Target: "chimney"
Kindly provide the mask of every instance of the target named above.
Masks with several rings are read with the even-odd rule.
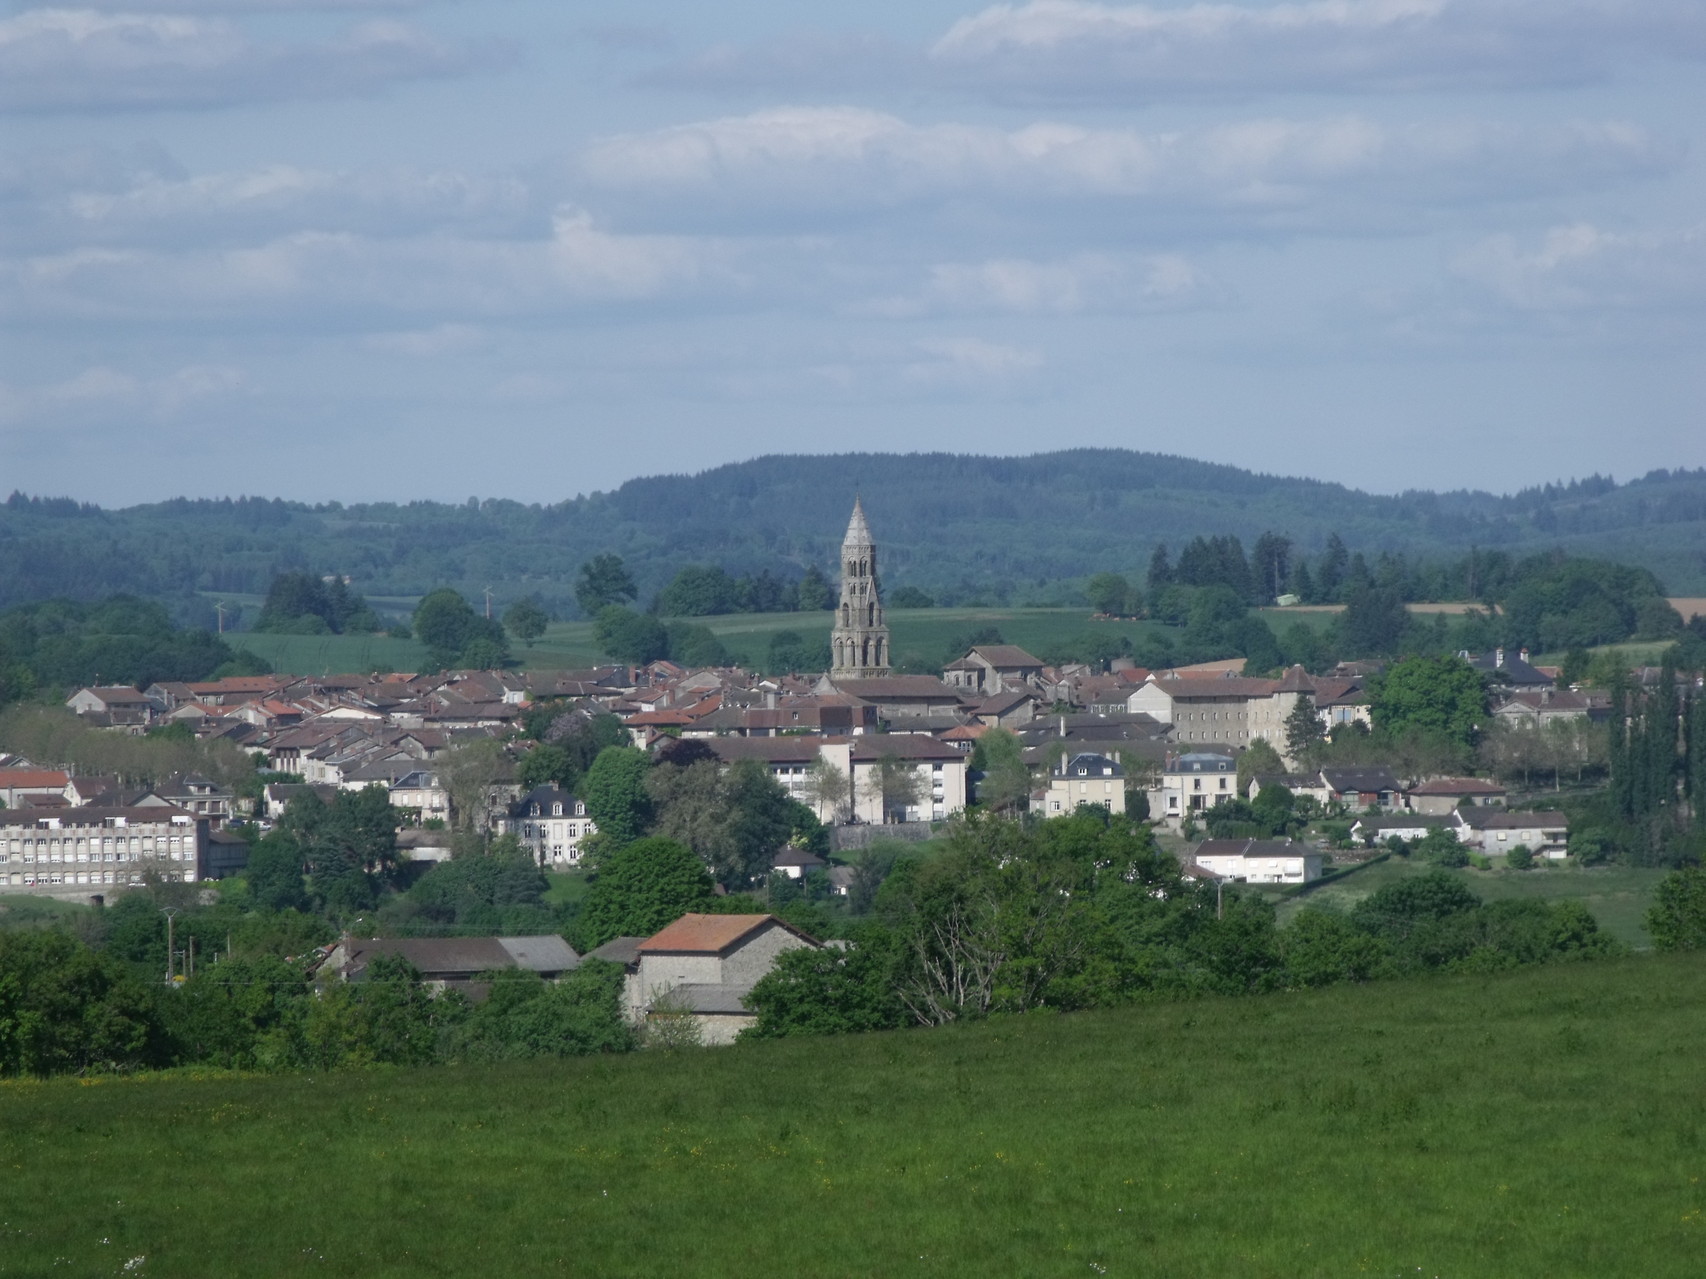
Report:
[[[1530,656],[1530,651],[1525,647],[1519,648],[1519,659],[1525,663],[1529,662]]]
[[[768,690],[765,695],[765,705],[767,709],[773,710],[777,708],[778,703],[777,694],[774,690]]]
[[[1067,735],[1067,731],[1065,721],[1065,715],[1063,712],[1059,718],[1059,735],[1063,740]]]

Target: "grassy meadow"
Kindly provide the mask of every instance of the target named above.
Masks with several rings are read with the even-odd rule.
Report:
[[[1094,619],[1086,608],[1006,608],[970,607],[888,611],[896,662],[914,658],[931,665],[943,660],[951,641],[993,626],[1006,641],[1040,653],[1086,634],[1111,634],[1137,640],[1145,633],[1175,630],[1157,622]],[[239,632],[225,636],[235,647],[246,648],[267,659],[279,672],[305,675],[380,670],[413,671],[427,660],[419,642],[377,635],[301,636]],[[796,613],[728,615],[682,619],[707,626],[728,648],[762,667],[773,635],[791,630],[805,639],[829,637],[832,613]],[[544,670],[582,669],[608,660],[597,647],[590,621],[553,623],[532,648],[516,644],[513,655],[521,668]],[[1320,631],[1332,623],[1340,607],[1268,608],[1255,610],[1278,634],[1297,622]],[[1632,659],[1645,659],[1648,646],[1630,646]],[[1458,607],[1418,605],[1413,610],[1424,613]]]
[[[1035,1015],[955,1028],[538,1064],[342,1074],[26,1082],[0,1084],[0,1275],[363,1276],[1141,1275],[1146,1276],[1696,1276],[1706,1237],[1706,1101],[1706,955],[1685,955],[1063,1016]]]
[[[1005,641],[1038,650],[1092,631],[1135,637],[1157,623],[1093,621],[1086,609],[1030,609],[957,608],[889,611],[896,659],[914,654],[930,662],[941,660],[950,641],[988,627],[999,629]],[[381,669],[407,671],[419,669],[425,661],[425,650],[417,641],[375,636],[295,636],[244,632],[226,636],[234,647],[249,648],[282,672],[313,675]],[[762,666],[773,635],[790,630],[808,640],[820,636],[827,641],[832,623],[831,613],[793,613],[681,618],[706,626],[728,646]],[[554,623],[531,648],[515,644],[513,655],[521,667],[542,670],[581,669],[608,660],[596,646],[591,622]]]
[[[1656,887],[1668,871],[1620,866],[1547,866],[1525,871],[1510,871],[1498,863],[1490,871],[1468,868],[1452,871],[1486,902],[1518,898],[1553,902],[1566,899],[1580,900],[1594,915],[1601,928],[1635,950],[1651,946],[1643,921]],[[1308,905],[1347,912],[1362,899],[1395,880],[1432,872],[1437,868],[1415,860],[1393,857],[1321,883],[1316,889],[1278,901],[1281,924]]]

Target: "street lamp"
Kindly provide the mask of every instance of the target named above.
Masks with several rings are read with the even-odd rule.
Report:
[[[174,951],[174,921],[177,908],[161,908],[161,913],[166,916],[168,923],[168,935],[167,960],[165,980],[168,986],[173,985]]]

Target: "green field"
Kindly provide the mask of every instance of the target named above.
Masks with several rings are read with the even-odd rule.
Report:
[[[1517,898],[1551,901],[1574,899],[1584,902],[1602,928],[1632,948],[1643,949],[1652,945],[1643,924],[1655,888],[1668,871],[1617,866],[1590,867],[1548,867],[1524,871],[1463,869],[1456,871],[1485,902]],[[1330,881],[1305,894],[1286,898],[1279,906],[1280,922],[1285,923],[1306,904],[1346,911],[1379,888],[1398,879],[1427,873],[1435,868],[1412,859],[1392,858],[1356,871],[1341,881]]]
[[[1036,1015],[956,1028],[539,1064],[322,1075],[18,1082],[0,1085],[0,1275],[347,1276],[792,1276],[939,1275],[1680,1277],[1698,1275],[1706,1239],[1706,1105],[1698,1065],[1706,1055],[1706,954],[1531,969],[1493,978],[1446,978],[1239,1000],[1207,1000],[1070,1016]]]
[[[963,609],[892,610],[888,614],[897,661],[914,653],[929,662],[941,661],[949,641],[991,626],[1000,631],[1005,641],[1038,650],[1092,631],[1137,637],[1154,623],[1093,621],[1085,609]],[[377,636],[294,636],[246,632],[227,636],[233,646],[250,649],[282,672],[307,675],[378,670],[418,671],[427,658],[420,643]],[[704,624],[731,649],[762,665],[773,635],[790,629],[804,638],[828,637],[833,615],[825,612],[717,616],[682,620]],[[594,642],[591,622],[554,623],[532,648],[515,646],[514,657],[522,668],[544,670],[579,669],[607,661]]]

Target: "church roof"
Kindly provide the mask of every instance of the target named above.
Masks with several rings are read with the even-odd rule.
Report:
[[[855,504],[844,540],[844,545],[870,545],[873,539],[864,514],[861,500],[856,496]]]

